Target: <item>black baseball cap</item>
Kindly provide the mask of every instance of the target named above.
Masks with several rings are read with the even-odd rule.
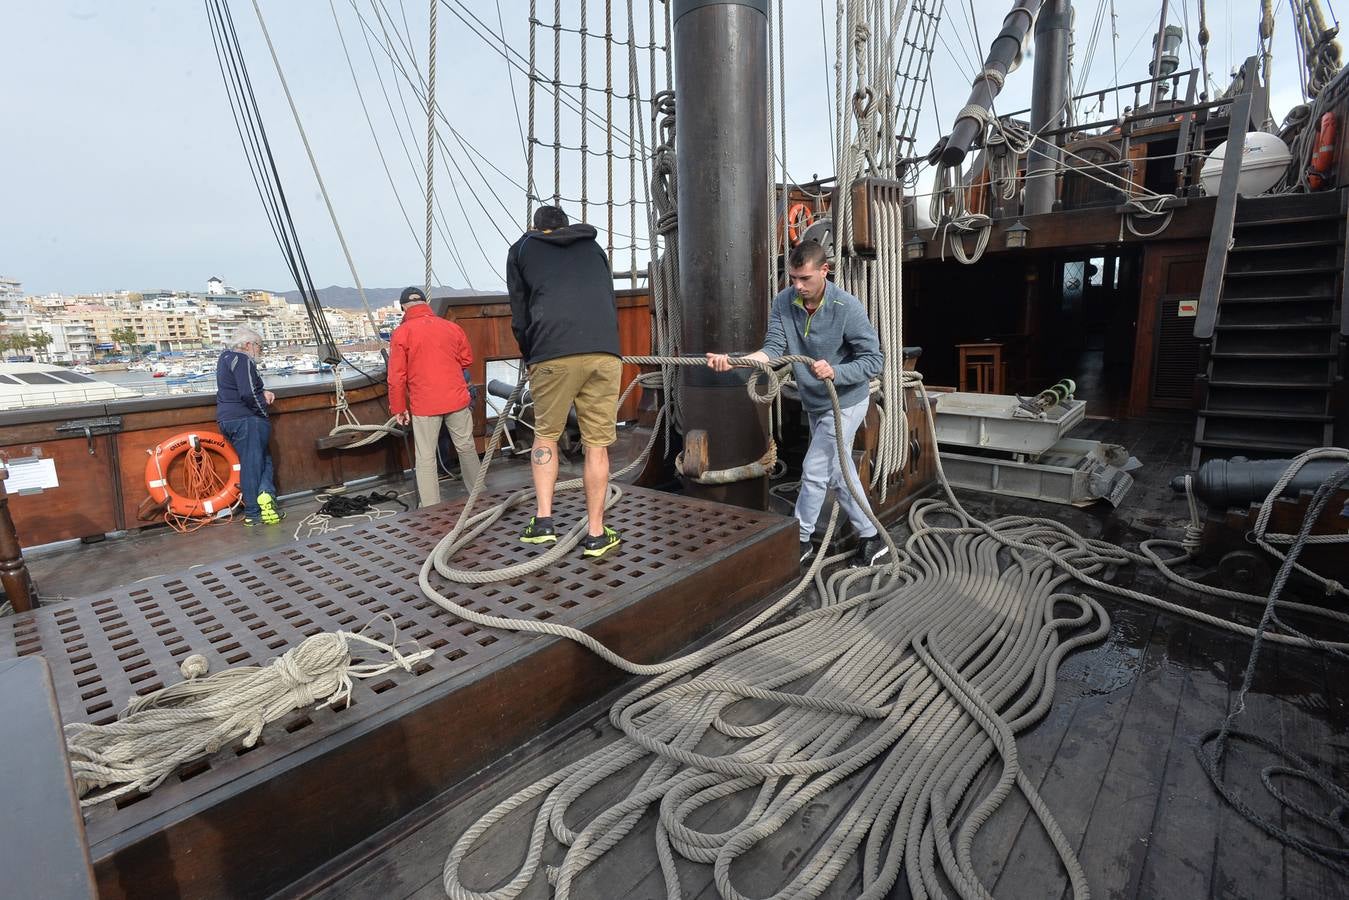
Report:
[[[400,297],[400,305],[405,306],[411,303],[425,301],[426,299],[421,288],[413,287],[409,287],[404,289]]]

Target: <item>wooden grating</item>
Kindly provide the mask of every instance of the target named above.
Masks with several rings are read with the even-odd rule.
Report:
[[[95,807],[88,814],[89,838],[93,845],[186,800],[296,754],[355,723],[376,717],[414,695],[546,638],[481,628],[455,618],[418,591],[420,565],[437,540],[451,529],[461,505],[454,502],[281,547],[252,558],[236,559],[123,587],[118,590],[0,620],[0,659],[40,654],[49,662],[63,721],[110,723],[133,695],[144,695],[181,680],[179,665],[191,652],[206,655],[213,672],[232,666],[264,664],[309,636],[331,630],[356,630],[384,614],[397,623],[399,642],[414,640],[437,651],[410,676],[403,673],[356,683],[350,707],[297,710],[267,728],[254,748],[235,746],[184,766],[154,792]],[[482,613],[584,626],[611,606],[679,581],[687,571],[721,559],[784,524],[781,517],[635,488],[627,488],[606,521],[624,537],[621,549],[600,560],[581,558],[579,548],[545,572],[494,585],[451,585],[433,573],[432,580],[443,593]],[[455,559],[465,567],[500,568],[535,556],[542,551],[515,539],[529,512],[519,508]],[[584,518],[583,497],[565,493],[556,502],[555,519],[564,525]],[[377,621],[371,630],[388,638],[389,623]],[[484,506],[503,497],[484,497]]]

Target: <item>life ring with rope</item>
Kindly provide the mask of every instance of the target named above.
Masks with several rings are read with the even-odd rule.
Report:
[[[1329,186],[1332,167],[1334,162],[1337,132],[1337,122],[1334,113],[1326,112],[1321,118],[1307,178],[1308,187],[1312,190],[1321,190]]]
[[[790,244],[794,246],[800,241],[800,236],[814,221],[814,213],[810,206],[803,202],[796,202],[789,207],[787,218],[787,231]]]
[[[181,433],[166,440],[149,450],[145,473],[146,489],[158,504],[167,504],[167,512],[184,517],[208,517],[233,506],[241,496],[241,465],[236,451],[220,433],[203,431]],[[180,458],[185,458],[189,469],[184,480],[187,492],[180,492],[171,485],[168,476],[171,466]],[[222,478],[214,464],[205,458],[208,452],[221,457],[225,463],[227,475]]]

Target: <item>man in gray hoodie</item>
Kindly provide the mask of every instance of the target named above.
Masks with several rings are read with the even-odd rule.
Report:
[[[853,565],[876,565],[889,551],[872,522],[864,491],[851,455],[853,441],[869,407],[869,381],[881,373],[884,359],[877,334],[860,301],[828,280],[829,266],[827,253],[819,243],[807,240],[793,249],[787,261],[791,286],[773,298],[764,346],[746,358],[764,361],[786,355],[808,356],[816,361],[812,365],[794,364],[794,377],[810,428],[810,443],[804,459],[800,490],[794,512],[799,521],[801,561],[806,561],[813,552],[811,537],[830,486],[860,538]],[[840,471],[833,408],[825,381],[833,381],[841,411],[846,470]],[[730,371],[728,354],[707,353],[707,365],[717,372]],[[863,497],[860,504],[849,484]]]

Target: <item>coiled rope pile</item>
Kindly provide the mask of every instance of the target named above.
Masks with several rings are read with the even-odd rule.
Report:
[[[327,632],[313,635],[264,666],[239,666],[209,675],[207,658],[194,654],[184,659],[181,670],[186,680],[150,694],[133,699],[115,722],[105,725],[73,723],[64,727],[68,753],[81,806],[90,806],[137,791],[149,793],[185,762],[216,751],[241,737],[244,747],[254,746],[265,726],[299,707],[349,702],[354,679],[374,678],[397,669],[408,670],[435,651],[422,649],[404,655],[398,648],[396,629],[388,644],[359,632]],[[389,654],[389,661],[367,662],[353,657],[353,650],[363,646]]]
[[[788,878],[792,896],[815,896],[833,883],[849,860],[860,853],[864,896],[884,896],[904,872],[913,895],[988,897],[973,865],[970,847],[979,828],[1014,789],[1024,796],[1062,861],[1075,897],[1088,897],[1087,880],[1067,840],[1017,763],[1015,735],[1042,717],[1052,703],[1057,666],[1070,650],[1103,638],[1110,619],[1098,601],[1066,590],[1071,581],[1236,632],[1307,647],[1306,637],[1255,629],[1104,581],[1107,571],[1130,563],[1173,564],[1185,556],[1163,559],[1158,548],[1180,542],[1150,541],[1137,553],[1079,535],[1055,520],[1016,516],[980,523],[962,508],[942,476],[946,499],[917,501],[909,514],[910,535],[889,566],[824,575],[838,510],[832,510],[824,547],[798,586],[757,618],[709,647],[665,663],[641,664],[626,660],[577,630],[463,612],[474,623],[564,636],[582,643],[625,671],[657,676],[622,698],[609,713],[622,738],[504,800],[457,839],[444,868],[444,888],[458,900],[510,900],[538,875],[548,834],[567,849],[560,864],[546,871],[558,897],[568,897],[587,867],[631,832],[646,810],[658,811],[655,846],[670,897],[681,895],[676,857],[712,865],[716,887],[723,897],[738,898],[732,865],[818,796],[865,769],[866,778],[827,838]],[[463,876],[464,859],[508,815],[542,798],[520,868],[495,886],[469,887]],[[566,821],[570,806],[605,779],[641,764],[645,768],[629,793],[576,829]],[[749,791],[756,799],[739,821],[710,834],[690,826],[691,817],[710,804]],[[996,754],[1000,776],[992,789],[956,815],[974,779]],[[816,583],[820,607],[762,628]],[[1346,623],[1348,616],[1298,604],[1283,605]],[[766,392],[750,392],[766,403],[776,385],[770,376]],[[643,358],[643,362],[686,365],[692,361]],[[925,405],[929,435],[936,442],[931,410]],[[906,373],[906,385],[921,385],[921,375]],[[1169,573],[1187,586],[1217,592]]]

